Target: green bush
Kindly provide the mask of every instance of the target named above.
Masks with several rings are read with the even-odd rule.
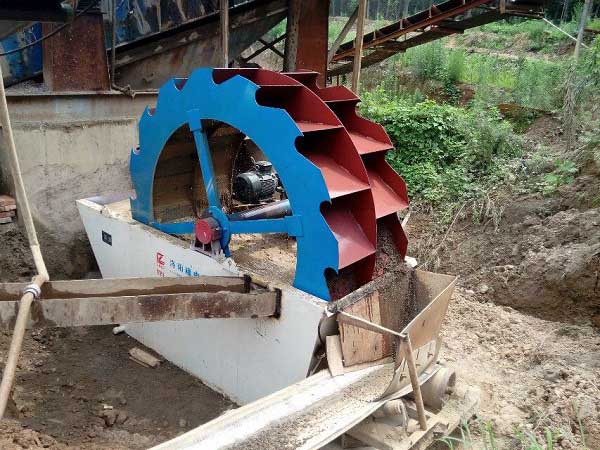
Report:
[[[459,202],[476,198],[485,191],[487,185],[496,182],[503,172],[498,169],[501,162],[519,154],[521,150],[520,141],[512,132],[511,125],[502,120],[495,110],[466,109],[426,101],[416,104],[411,104],[403,100],[390,100],[382,89],[363,95],[362,113],[384,126],[395,146],[395,150],[388,153],[388,160],[394,169],[404,177],[414,202],[436,206],[454,206]]]
[[[437,40],[425,46],[421,46],[411,49],[409,56],[412,60],[412,64],[411,64],[414,75],[419,79],[423,80],[427,79],[442,80],[445,74],[446,60],[446,55],[447,53],[443,46],[441,41]]]
[[[464,51],[460,50],[456,50],[454,51],[450,51],[448,57],[447,74],[448,80],[454,83],[461,81],[465,70],[465,55]]]

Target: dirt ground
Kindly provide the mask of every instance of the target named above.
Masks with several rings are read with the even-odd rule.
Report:
[[[514,241],[525,242],[532,237],[527,233],[508,233],[488,227],[468,225],[469,244],[462,241],[460,233],[452,234],[440,258],[439,271],[461,274],[460,284],[451,303],[444,329],[442,358],[458,372],[459,377],[480,388],[482,395],[480,421],[491,421],[502,448],[521,448],[510,441],[516,427],[538,433],[550,426],[560,436],[557,448],[581,448],[581,436],[585,437],[589,449],[600,449],[600,333],[591,308],[567,302],[562,310],[551,297],[540,296],[538,308],[531,309],[519,302],[520,309],[500,304],[511,302],[503,297],[509,288],[524,294],[519,277],[505,277],[506,269],[496,270],[498,254],[508,258]],[[11,410],[17,418],[0,424],[0,449],[18,449],[24,448],[139,449],[156,444],[221,414],[235,406],[192,377],[165,361],[158,369],[144,368],[128,359],[127,351],[138,343],[124,335],[114,336],[109,327],[69,330],[42,330],[27,337]],[[532,228],[532,234],[544,241],[544,230],[555,237],[552,225],[559,222],[550,214],[542,221],[547,227]],[[414,246],[430,237],[419,230],[425,224],[416,218],[409,231]],[[597,210],[589,209],[582,212],[568,211],[569,217],[579,217],[586,224]],[[0,353],[5,356],[10,334],[0,334]],[[555,245],[547,249],[551,253],[557,246],[573,243],[557,236]],[[592,290],[585,305],[597,304],[598,295]],[[9,233],[13,242],[24,244],[14,229]],[[549,309],[553,314],[544,314],[544,298],[550,298]],[[30,273],[25,269],[17,278],[26,279]],[[545,286],[544,278],[537,277],[538,286]],[[573,224],[567,220],[562,228],[571,229]],[[580,233],[578,239],[588,239],[588,234]],[[581,222],[576,229],[586,229]],[[476,435],[477,424],[471,425]]]
[[[128,358],[128,350],[135,346],[145,348],[125,334],[114,336],[111,327],[90,327],[74,329],[52,329],[36,331],[26,339],[10,410],[14,420],[0,422],[0,449],[43,448],[62,449],[67,447],[85,449],[137,449],[148,448],[208,421],[235,406],[193,377],[167,362],[154,369],[143,367]],[[5,355],[9,341],[9,334],[0,335],[0,354]]]
[[[510,307],[498,305],[481,295],[468,293],[465,288],[458,288],[450,306],[447,320],[443,331],[444,343],[442,358],[456,370],[459,378],[477,386],[481,391],[481,402],[479,418],[482,422],[491,421],[496,435],[502,444],[500,449],[523,448],[513,443],[516,431],[533,432],[541,437],[548,426],[559,439],[555,448],[573,449],[582,448],[582,434],[589,449],[600,449],[600,332],[589,320],[576,324],[547,320],[520,312]],[[472,428],[476,431],[480,425],[472,424]]]
[[[492,423],[500,449],[524,448],[513,440],[517,429],[541,435],[548,426],[557,440],[557,449],[582,449],[584,439],[589,450],[600,449],[600,209],[599,205],[600,177],[597,168],[592,168],[551,196],[515,194],[497,208],[497,216],[475,226],[469,216],[457,220],[449,233],[433,232],[435,216],[414,212],[409,222],[410,254],[436,271],[461,275],[444,327],[442,358],[458,372],[459,378],[479,387],[482,395],[479,421]],[[27,336],[11,409],[16,419],[0,422],[0,449],[78,448],[85,449],[140,449],[156,444],[221,414],[235,406],[192,377],[166,362],[156,369],[144,368],[129,360],[127,351],[138,343],[124,335],[113,336],[109,327],[68,330],[45,330]],[[32,273],[25,237],[15,225],[0,227],[0,255],[13,254],[15,259],[0,257],[0,281],[28,280]],[[532,130],[530,140],[554,141],[552,120]],[[0,359],[3,363],[11,335],[0,332]],[[293,267],[286,263],[279,268],[281,277],[289,276]],[[252,242],[239,243],[241,247],[254,248]],[[271,256],[291,249],[276,248]],[[479,425],[474,421],[471,426],[475,434]],[[27,261],[20,266],[13,263],[17,260]]]
[[[450,306],[444,329],[444,347],[442,355],[461,377],[479,387],[482,393],[481,422],[491,421],[502,442],[499,448],[524,448],[514,442],[515,428],[542,436],[547,426],[559,438],[555,448],[577,448],[600,449],[600,207],[600,172],[598,167],[590,166],[571,184],[560,187],[553,195],[513,194],[488,208],[496,210],[482,224],[474,225],[470,214],[458,219],[449,232],[430,232],[435,228],[434,217],[422,214],[408,224],[411,253],[431,270],[459,275],[459,284]],[[526,136],[533,145],[544,144],[560,152],[562,141],[557,121],[549,116],[537,121]],[[583,447],[582,436],[588,446]]]
[[[0,450],[40,449],[47,448],[54,450],[73,448],[88,450],[121,450],[144,449],[169,439],[210,420],[237,406],[192,376],[166,361],[154,369],[143,367],[129,359],[128,351],[134,347],[149,350],[125,334],[113,335],[111,327],[85,327],[74,329],[56,329],[36,330],[26,336],[20,361],[12,400],[8,406],[8,419],[0,422]],[[30,256],[26,236],[16,224],[0,226],[0,255],[12,255],[0,258],[0,281],[28,281],[33,273],[33,262]],[[9,332],[0,332],[0,369],[3,367],[11,336]]]

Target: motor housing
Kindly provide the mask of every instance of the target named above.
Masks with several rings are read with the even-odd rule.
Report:
[[[273,173],[273,165],[268,161],[259,161],[255,163],[255,169],[237,175],[233,184],[233,195],[236,200],[245,203],[254,204],[264,202],[273,201],[279,182],[277,175]]]

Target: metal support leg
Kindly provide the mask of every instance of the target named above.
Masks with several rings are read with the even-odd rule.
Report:
[[[424,405],[415,362],[412,350],[412,346],[409,334],[405,334],[401,337],[403,350],[409,371],[410,379],[413,391],[420,428],[424,431],[427,429],[427,424]]]
[[[188,122],[190,130],[193,134],[199,159],[202,176],[206,191],[209,207],[215,207],[221,209],[221,204],[218,190],[215,183],[214,170],[207,137],[205,132],[202,126],[202,122],[198,110],[192,110],[188,112]]]

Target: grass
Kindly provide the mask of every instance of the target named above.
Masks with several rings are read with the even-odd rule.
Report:
[[[430,44],[413,48],[396,58],[395,65],[396,72],[406,72],[412,74],[419,81],[434,80],[446,85],[462,83],[476,86],[478,97],[486,104],[508,103],[512,102],[533,108],[545,110],[556,110],[562,106],[563,94],[563,80],[567,65],[564,61],[545,60],[525,57],[517,58],[509,58],[498,55],[489,55],[473,53],[469,54],[464,49],[446,48],[441,40]]]
[[[545,427],[541,432],[536,433],[531,428],[521,427],[515,428],[513,436],[509,436],[510,445],[503,447],[495,432],[491,421],[476,420],[476,428],[472,430],[470,423],[464,422],[459,429],[460,437],[447,436],[438,440],[444,444],[451,450],[465,449],[498,450],[505,448],[509,448],[517,450],[552,450],[556,449],[559,442],[564,439],[571,441],[572,448],[576,448],[582,450],[589,450],[587,446],[583,426],[580,420],[578,422],[580,432],[579,439],[580,442],[576,442],[573,436],[569,433],[565,433],[560,430],[549,427]]]
[[[385,83],[386,90],[398,86],[394,94],[399,95],[401,90],[406,90],[407,83],[403,79],[408,75],[421,83],[431,81],[435,82],[430,89],[433,94],[440,93],[440,85],[446,90],[451,90],[452,85],[466,84],[474,88],[477,101],[487,105],[496,105],[500,103],[513,103],[530,108],[548,111],[557,111],[562,108],[565,96],[565,82],[572,67],[572,60],[567,57],[551,59],[547,58],[536,58],[529,55],[514,56],[501,54],[491,54],[471,53],[461,48],[447,48],[442,39],[429,44],[409,49],[405,54],[397,55],[386,64],[387,68],[378,67],[369,77],[369,84]],[[600,80],[600,37],[598,37],[582,51],[582,57],[576,72],[580,81],[576,101],[584,109],[591,109],[598,103]],[[456,100],[456,96],[449,95],[449,100]]]

